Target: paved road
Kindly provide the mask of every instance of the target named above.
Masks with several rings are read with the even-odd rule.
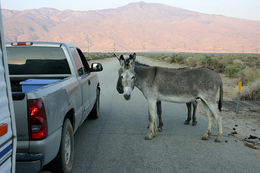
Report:
[[[105,70],[99,74],[102,89],[101,94],[101,117],[97,120],[88,121],[81,126],[75,135],[75,159],[73,173],[142,173],[150,172],[153,173],[204,173],[214,172],[225,173],[243,173],[248,172],[253,173],[259,172],[260,168],[260,161],[249,148],[244,147],[243,144],[230,137],[225,134],[222,143],[215,143],[214,141],[216,134],[216,127],[213,131],[214,136],[207,141],[202,141],[201,138],[207,127],[207,119],[198,115],[198,123],[196,127],[183,125],[187,112],[185,104],[162,103],[163,113],[164,129],[151,141],[143,140],[147,130],[148,121],[147,104],[142,94],[136,87],[130,101],[125,101],[122,96],[118,94],[115,88],[116,87],[118,63],[115,59],[103,64]]]

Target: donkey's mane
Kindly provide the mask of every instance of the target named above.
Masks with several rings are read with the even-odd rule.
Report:
[[[147,64],[141,63],[139,61],[135,61],[135,65],[138,66],[150,67],[154,67]],[[183,67],[181,68],[172,68],[170,69],[179,70],[188,70],[192,68],[187,67]],[[167,67],[166,66],[166,68],[167,68]]]
[[[135,61],[135,65],[140,66],[150,67],[152,66],[142,63],[138,62],[140,61]]]

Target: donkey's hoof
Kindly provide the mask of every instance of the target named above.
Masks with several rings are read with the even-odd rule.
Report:
[[[155,136],[151,133],[149,133],[145,136],[145,140],[153,140],[151,139]]]
[[[204,135],[203,134],[202,140],[208,140],[211,135],[211,131],[208,130]]]
[[[158,131],[161,132],[163,131],[162,127],[158,127]]]
[[[222,140],[222,135],[217,135],[216,140],[215,138],[215,142],[221,142]]]
[[[208,140],[210,138],[205,136],[204,136],[200,139],[204,140]]]
[[[208,140],[210,135],[208,133],[204,134],[204,136],[202,138],[202,140]]]
[[[189,125],[189,122],[191,121],[185,120],[184,124],[187,125]]]
[[[192,126],[196,126],[197,122],[198,121],[193,121],[192,124]]]
[[[221,141],[221,140],[216,138],[215,141],[215,142],[220,143]]]

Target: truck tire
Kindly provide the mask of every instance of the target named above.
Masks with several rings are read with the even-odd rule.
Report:
[[[62,135],[60,147],[59,152],[56,159],[57,159],[57,163],[58,171],[63,173],[67,173],[71,172],[73,164],[74,158],[74,137],[73,128],[69,119],[65,119],[62,130]]]
[[[100,90],[101,89],[97,88],[97,93],[96,100],[95,104],[90,113],[88,116],[88,119],[97,119],[99,117],[100,113]]]

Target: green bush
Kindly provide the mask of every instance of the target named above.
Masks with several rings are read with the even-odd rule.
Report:
[[[99,59],[110,58],[114,57],[113,53],[86,53],[84,54],[87,60],[92,60]]]
[[[174,56],[174,61],[179,64],[184,64],[184,59],[186,59],[182,56],[176,56],[175,58]]]
[[[232,64],[228,65],[225,67],[225,74],[226,74],[230,77],[239,77],[237,76],[241,75],[241,73],[243,69],[243,67],[238,65]]]
[[[173,57],[168,57],[164,59],[167,63],[174,63],[175,62]]]
[[[163,56],[159,56],[160,61],[161,60],[164,60],[169,57],[166,55],[161,55]]]
[[[209,56],[206,56],[202,59],[201,64],[201,65],[210,69],[214,70],[218,72],[224,72],[225,66],[220,60],[221,60],[220,58],[218,59],[214,57],[215,58],[213,58]]]
[[[186,66],[193,67],[197,67],[199,65],[198,62],[198,58],[191,57],[187,57],[189,58],[186,58],[184,63]]]
[[[247,86],[249,87],[243,92],[242,91],[241,99],[244,100],[260,100],[260,78],[258,80],[257,78],[254,82],[250,83],[251,84]]]
[[[247,67],[242,71],[241,77],[242,81],[246,84],[246,83],[253,82],[260,78],[260,69],[258,69],[255,67],[251,68]]]

